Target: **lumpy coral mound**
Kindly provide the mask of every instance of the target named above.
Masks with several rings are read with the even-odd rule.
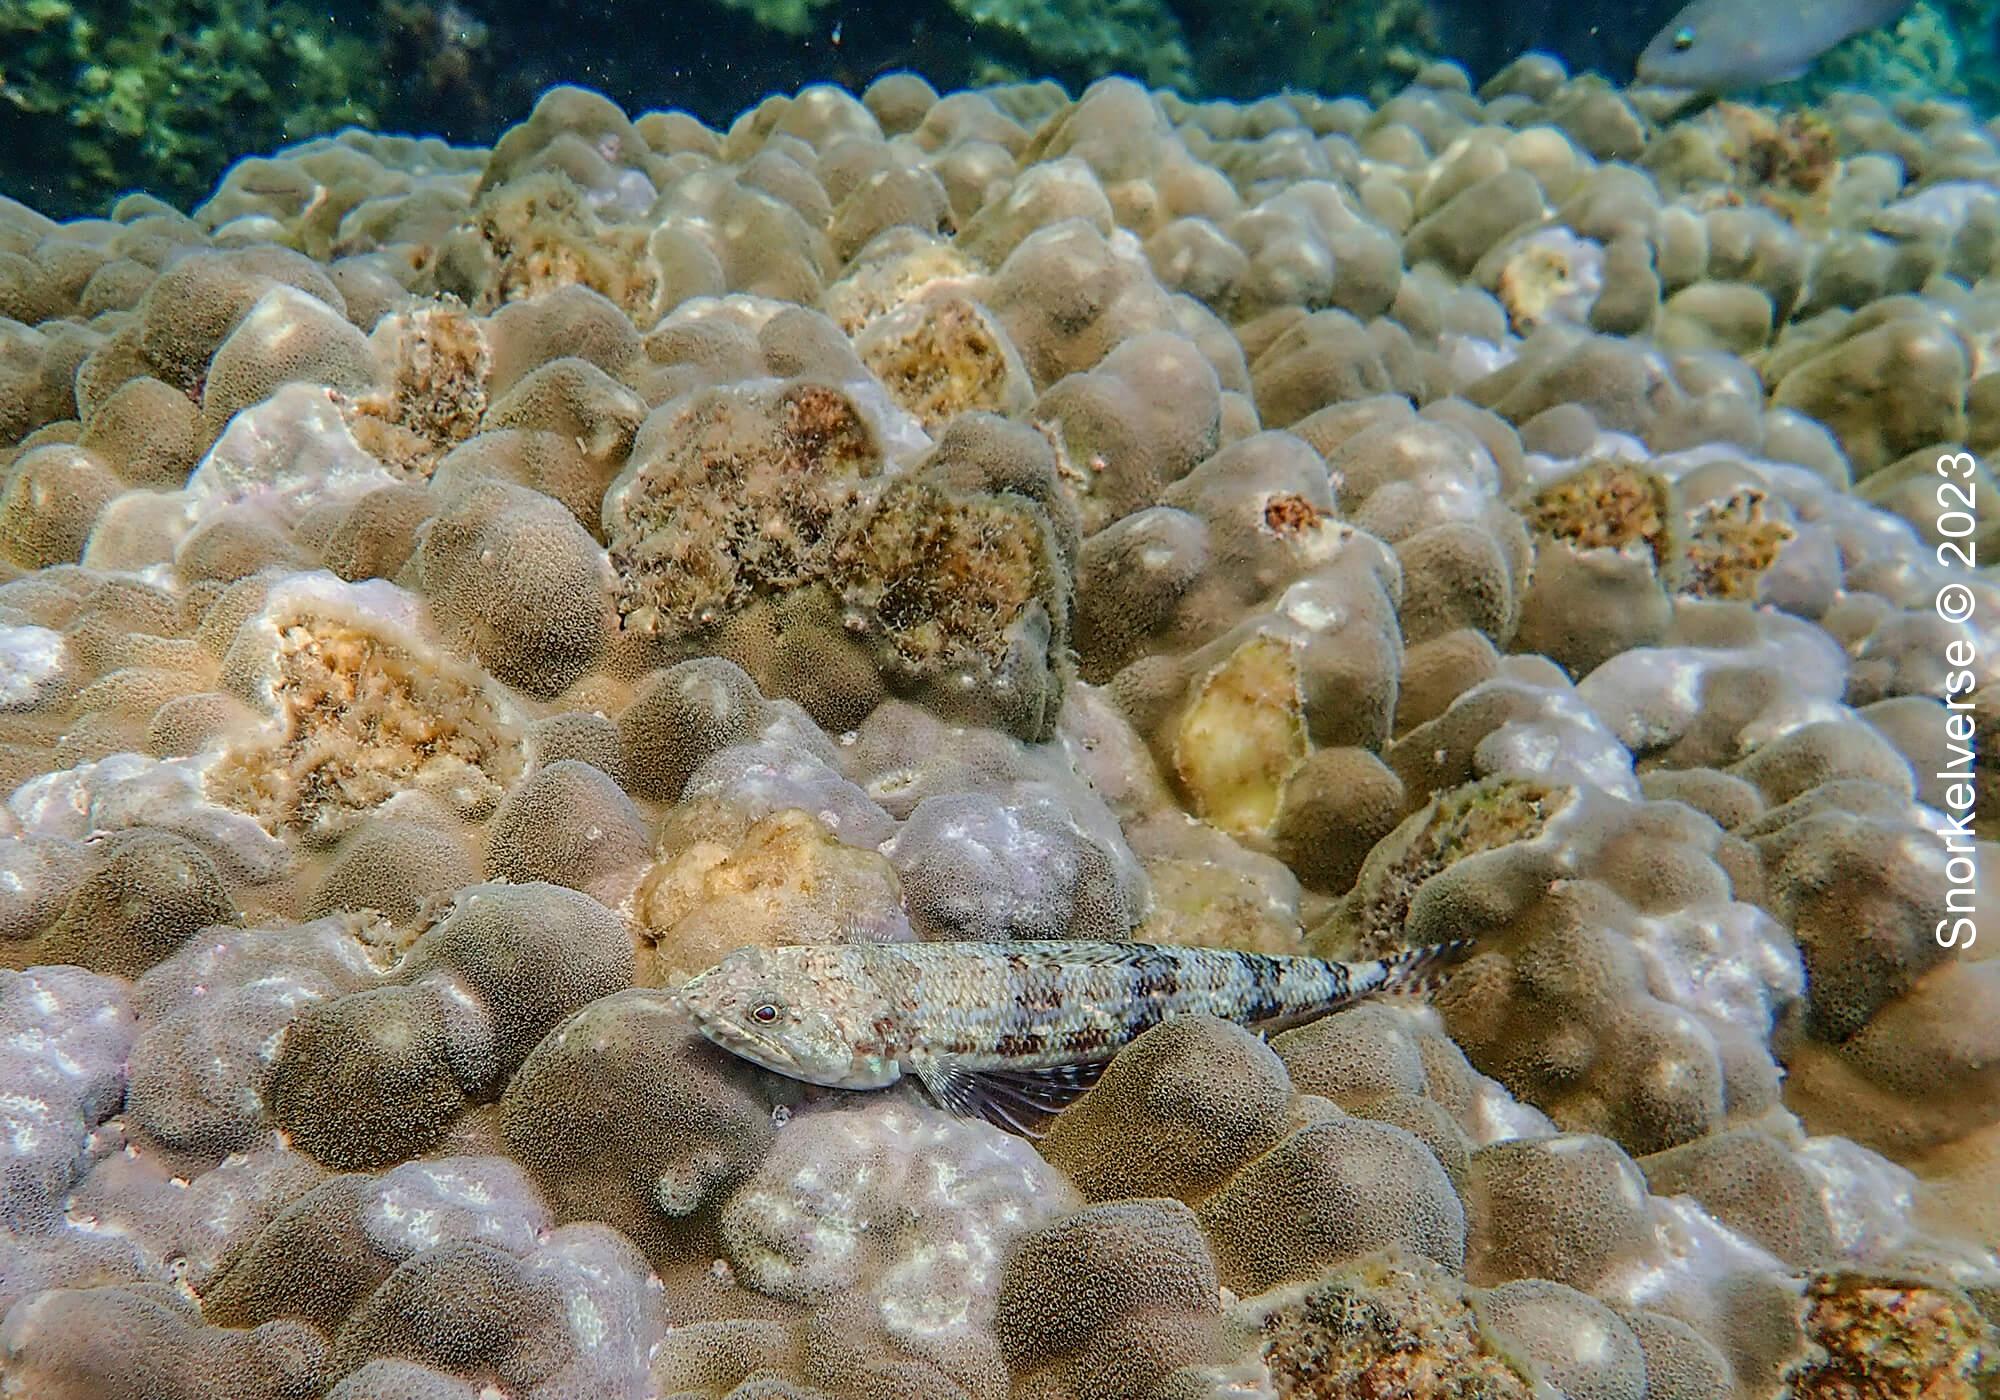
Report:
[[[243,161],[192,211],[141,195],[68,224],[0,202],[0,1396],[59,1400],[1989,1400],[2000,1350],[2000,960],[1993,957],[2000,593],[1985,576],[2000,425],[2000,136],[1959,106],[1840,95],[1804,114],[1730,105],[1690,116],[1531,54],[1486,81],[1429,64],[1374,102],[1304,94],[1201,103],[1120,80],[938,92],[912,73],[770,97],[726,128],[556,87],[488,150],[354,130]],[[762,1068],[711,1041],[675,989],[742,946],[1117,939],[1353,959],[1462,942],[1422,997],[1375,998],[1287,1027],[1184,1015],[1133,1037],[1034,1141],[931,1103],[920,1082],[842,1093]],[[1013,997],[999,957],[975,982],[983,1005]],[[783,1009],[824,1029],[815,987]]]

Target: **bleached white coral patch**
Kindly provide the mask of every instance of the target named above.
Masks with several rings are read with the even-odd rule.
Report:
[[[1937,183],[1887,206],[1876,214],[1872,225],[1877,231],[1903,239],[1933,238],[1942,243],[1949,242],[1976,212],[1991,214],[2000,203],[2000,195],[1989,182],[1981,180],[1949,180]]]
[[[314,505],[354,498],[398,479],[354,439],[330,389],[296,381],[233,416],[224,431],[180,491],[128,490],[113,498],[102,510],[84,560],[94,568],[148,570],[170,562],[183,541],[203,524],[226,511],[240,508],[261,514],[283,527]]]
[[[203,777],[215,756],[163,759],[127,752],[35,777],[17,788],[6,805],[23,832],[79,840],[129,828],[156,827],[193,839],[224,863],[225,868],[254,884],[275,879],[290,867],[291,855],[284,843],[263,830],[252,818],[207,800]]]
[[[95,1124],[118,1108],[124,1094],[124,1062],[135,1032],[127,985],[120,980],[71,967],[45,967],[24,972],[0,971],[0,1120],[0,1222],[8,1231],[48,1224],[70,1184],[86,1163],[86,1140]]]
[[[0,710],[27,708],[37,703],[59,682],[68,663],[67,649],[62,635],[51,629],[35,625],[0,625]]]
[[[1635,917],[1628,930],[1646,966],[1649,992],[1710,1022],[1736,1027],[1762,1042],[1769,1037],[1777,1008],[1804,994],[1804,968],[1797,948],[1787,931],[1758,906],[1738,901],[1689,906],[1664,917]]]
[[[809,811],[839,839],[852,846],[872,848],[891,837],[896,824],[864,791],[837,772],[812,750],[778,741],[729,746],[708,757],[690,776],[681,800],[711,797],[724,800],[747,824],[788,808]]]
[[[230,505],[252,501],[292,514],[329,500],[354,496],[394,482],[394,476],[355,440],[330,391],[321,386],[295,382],[281,387],[269,398],[237,414],[191,476],[186,492],[192,525]]]
[[[360,1203],[359,1222],[370,1245],[389,1258],[400,1260],[449,1240],[475,1240],[524,1256],[554,1224],[523,1168],[507,1158],[467,1156],[406,1163],[383,1174]]]
[[[524,1395],[534,1400],[586,1395],[603,1400],[648,1400],[658,1393],[650,1381],[649,1361],[665,1335],[666,1304],[663,1285],[634,1245],[614,1228],[594,1222],[572,1222],[547,1233],[539,1245],[523,1254],[523,1275],[563,1300],[563,1329],[569,1350],[564,1362]]]
[[[843,1290],[860,1289],[870,1296],[888,1333],[903,1338],[964,1327],[988,1328],[1007,1246],[1016,1236],[1078,1205],[1074,1189],[1025,1142],[990,1126],[883,1094],[854,1107],[800,1113],[787,1125],[759,1172],[724,1207],[721,1230],[738,1281],[772,1296],[802,1303],[823,1302]]]
[[[1594,788],[1621,798],[1636,799],[1640,793],[1630,754],[1577,691],[1502,674],[1467,691],[1454,704],[1465,704],[1497,692],[1513,692],[1534,698],[1532,717],[1507,721],[1481,739],[1474,751],[1474,768],[1480,777],[1502,774],[1537,777],[1553,783]]]
[[[1705,686],[1713,675],[1732,670],[1758,670],[1780,681],[1770,702],[1736,735],[1739,755],[1809,724],[1846,717],[1848,711],[1840,701],[1847,685],[1848,659],[1837,642],[1819,627],[1779,615],[1766,616],[1763,636],[1755,645],[1741,648],[1639,647],[1607,660],[1579,682],[1577,692],[1620,741],[1638,752],[1664,746],[1684,736],[1702,712]]]
[[[1625,1307],[1650,1309],[1681,1317],[1699,1328],[1712,1321],[1707,1315],[1717,1299],[1725,1295],[1725,1285],[1747,1276],[1761,1275],[1775,1281],[1788,1274],[1786,1266],[1758,1245],[1719,1222],[1690,1196],[1652,1197],[1648,1206],[1653,1217],[1652,1247],[1637,1259],[1606,1277],[1594,1290],[1599,1298]]]

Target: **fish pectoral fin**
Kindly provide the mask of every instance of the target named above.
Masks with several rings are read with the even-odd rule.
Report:
[[[1088,1090],[1102,1073],[1103,1062],[1061,1066],[1044,1070],[1002,1071],[975,1071],[949,1060],[920,1063],[915,1067],[918,1076],[935,1103],[958,1116],[982,1119],[1004,1130],[1035,1140],[1042,1136],[1046,1121]]]
[[[951,1113],[964,1117],[980,1117],[973,1089],[973,1074],[954,1061],[944,1060],[919,1061],[915,1066],[917,1076],[934,1102]]]

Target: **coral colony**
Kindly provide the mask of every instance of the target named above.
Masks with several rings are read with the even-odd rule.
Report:
[[[1192,102],[1121,80],[939,92],[909,73],[767,99],[724,129],[560,86],[488,149],[350,131],[239,162],[191,214],[141,194],[69,223],[0,201],[0,966],[0,1395],[9,1400],[1334,1400],[1982,1400],[2000,1386],[2000,917],[1989,735],[2000,723],[2000,591],[1986,580],[2000,415],[2000,141],[1961,107],[1840,95],[1783,116],[1725,100],[1687,116],[1530,55],[1475,91],[1461,67],[1433,63],[1388,99]],[[1146,1030],[1034,1141],[938,1106],[914,1085],[844,1094],[771,1072],[708,1041],[673,990],[739,946],[1106,939],[1360,960],[1470,939],[1431,999],[1370,1000],[1270,1034],[1200,1015]]]

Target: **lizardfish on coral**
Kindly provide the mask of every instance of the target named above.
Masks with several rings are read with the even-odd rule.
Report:
[[[1820,55],[1852,35],[1894,22],[1913,7],[1914,0],[1695,0],[1675,16],[1649,44],[1638,61],[1637,74],[1642,83],[1714,94],[1750,89],[1799,76]]]
[[[1358,964],[1203,948],[1096,941],[1018,941],[741,948],[682,985],[679,993],[701,1031],[715,1044],[762,1067],[811,1084],[857,1090],[883,1088],[913,1074],[942,1107],[1033,1137],[1043,1120],[1089,1087],[1108,1060],[1143,1031],[1170,1017],[1204,1013],[1245,1024],[1298,1021],[1385,990],[1414,989],[1468,945],[1442,944]]]

